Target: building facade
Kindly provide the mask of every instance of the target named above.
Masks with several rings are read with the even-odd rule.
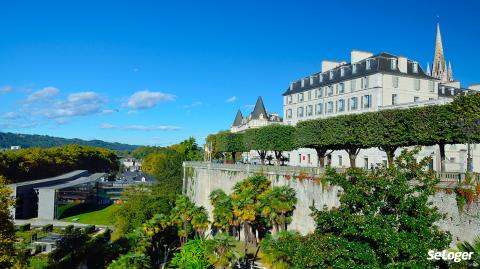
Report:
[[[252,112],[248,116],[244,118],[240,110],[238,110],[235,118],[231,126],[230,130],[232,133],[241,132],[247,129],[252,128],[257,128],[269,125],[270,124],[282,124],[282,118],[276,113],[268,113],[264,105],[263,100],[260,95],[257,100],[254,108]]]
[[[478,90],[479,87],[474,85],[468,89],[461,88],[460,82],[453,80],[451,65],[447,68],[445,62],[440,34],[440,29],[437,24],[437,35],[435,49],[433,70],[431,73],[429,66],[425,72],[417,61],[388,53],[373,54],[369,52],[352,50],[350,62],[322,61],[320,72],[312,74],[290,83],[289,88],[283,93],[284,123],[294,125],[303,120],[317,119],[349,114],[378,111],[385,109],[400,108],[406,108],[429,105],[441,105],[451,102],[455,96],[463,94],[470,90]],[[448,145],[446,149],[446,171],[465,171],[467,167],[467,160],[470,153],[474,171],[480,172],[480,145],[470,145],[470,151],[466,145]],[[387,157],[385,153],[376,148],[361,150],[356,161],[357,167],[370,168],[387,163]],[[317,159],[316,152],[311,149],[298,149],[287,154],[290,160],[289,165],[310,166],[317,166]],[[346,167],[350,166],[348,155],[345,151],[334,151],[327,158],[327,163],[335,167]],[[431,156],[433,160],[431,164],[431,169],[440,170],[440,154],[437,146],[424,147],[420,153],[419,158]]]

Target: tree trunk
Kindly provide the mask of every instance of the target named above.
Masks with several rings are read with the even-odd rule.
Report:
[[[234,165],[236,162],[236,152],[231,152],[233,163]]]
[[[286,217],[284,212],[281,213],[282,225],[282,230],[286,231],[287,230]]]
[[[316,151],[319,164],[320,169],[325,167],[325,159],[327,151],[327,149],[321,148],[315,148]]]
[[[439,145],[440,154],[441,166],[441,172],[445,172],[445,158],[446,160],[445,151],[445,145],[446,144],[442,143],[437,144]]]
[[[392,167],[393,165],[394,160],[395,152],[398,147],[394,146],[381,146],[380,149],[386,152],[387,156],[388,167]]]
[[[257,150],[258,155],[259,154],[261,161],[261,165],[265,165],[265,161],[266,155],[267,152],[263,150]]]
[[[281,164],[282,151],[274,151],[275,157],[277,161],[277,165],[280,166]]]
[[[356,166],[356,158],[360,150],[361,149],[353,146],[347,149],[346,150],[349,155],[350,163],[350,167],[355,168]]]

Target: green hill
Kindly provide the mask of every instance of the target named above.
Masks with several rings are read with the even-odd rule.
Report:
[[[131,151],[137,148],[137,145],[132,145],[119,143],[115,143],[107,142],[99,140],[85,140],[74,138],[76,139],[69,139],[44,135],[17,134],[13,133],[8,133],[0,132],[0,149],[5,148],[9,148],[12,146],[20,146],[23,148],[37,147],[42,148],[47,148],[61,146],[71,144],[76,144],[85,146],[89,146],[98,147],[121,151],[126,150]]]

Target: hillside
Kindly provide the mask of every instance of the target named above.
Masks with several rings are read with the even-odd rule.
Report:
[[[70,139],[55,137],[44,135],[36,135],[22,134],[6,133],[0,132],[0,148],[9,148],[12,146],[20,146],[23,148],[38,147],[43,148],[47,148],[66,145],[69,144],[76,144],[80,145],[98,147],[121,151],[126,150],[130,151],[135,149],[139,146],[133,145],[107,142],[99,140],[94,140]]]

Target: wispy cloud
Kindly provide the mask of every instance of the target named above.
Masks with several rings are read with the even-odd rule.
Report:
[[[13,89],[13,87],[8,85],[6,86],[4,86],[0,87],[0,95],[5,94],[12,91]]]
[[[57,88],[53,87],[49,86],[51,87],[46,87],[31,94],[27,97],[27,102],[35,102],[44,100],[49,99],[58,95],[59,94],[59,90]]]
[[[204,104],[200,101],[198,101],[191,104],[185,105],[182,107],[185,109],[190,109],[196,107],[202,106]]]
[[[255,105],[251,104],[248,104],[243,106],[247,111],[252,111],[254,109]]]
[[[105,123],[100,126],[100,128],[105,129],[115,129],[124,130],[145,131],[173,131],[178,130],[181,128],[177,126],[165,125],[135,125],[117,126],[107,123]]]
[[[153,107],[162,102],[173,101],[175,98],[175,96],[170,94],[159,92],[157,92],[146,90],[142,91],[138,91],[131,95],[126,104],[127,107],[131,109],[144,109]]]
[[[237,97],[235,96],[233,96],[224,101],[227,103],[232,103],[237,101]]]
[[[19,115],[15,112],[5,112],[0,114],[0,118],[7,119],[15,119],[19,117]]]

